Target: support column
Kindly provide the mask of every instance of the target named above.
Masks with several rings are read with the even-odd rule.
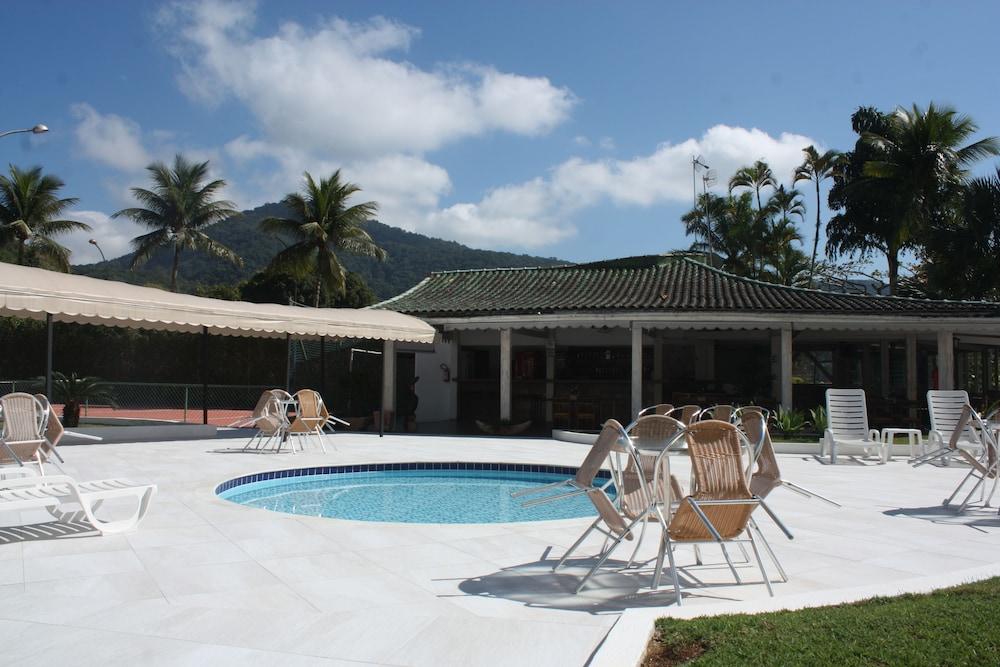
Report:
[[[512,358],[511,341],[511,328],[500,329],[500,421],[510,421],[512,412],[512,398],[511,375]]]
[[[788,328],[782,328],[780,336],[780,353],[779,357],[780,375],[780,402],[782,407],[786,409],[791,409],[793,404],[792,365],[793,355],[792,334],[792,330],[789,326]]]
[[[890,384],[891,380],[890,365],[890,346],[888,341],[882,340],[880,343],[880,375],[881,397],[888,399],[890,395]]]
[[[396,353],[394,341],[387,340],[383,343],[382,366],[382,386],[381,409],[379,422],[380,436],[387,421],[386,417],[391,412],[393,416],[389,427],[391,431],[395,422],[396,370]]]
[[[906,349],[905,353],[906,359],[906,397],[909,402],[916,402],[918,390],[917,383],[917,338],[915,334],[907,334],[905,341]],[[910,407],[908,414],[910,424],[917,423],[917,411],[916,407]]]
[[[54,401],[52,394],[53,368],[53,343],[54,335],[52,313],[46,313],[46,359],[45,382],[45,396],[50,402]]]
[[[661,332],[657,332],[654,337],[653,358],[654,404],[663,404],[663,340]]]
[[[549,330],[545,348],[545,378],[546,382],[545,395],[545,407],[546,423],[550,425],[553,423],[553,406],[555,382],[555,353],[556,347],[555,330]]]
[[[917,338],[915,334],[907,334],[906,339],[906,397],[908,401],[916,401],[918,389],[917,386]]]
[[[643,338],[643,330],[641,326],[633,324],[631,328],[631,409],[630,420],[636,416],[643,407],[642,387],[643,389],[642,366]]]
[[[781,379],[780,358],[781,352],[780,339],[780,333],[769,332],[770,355],[771,385],[771,395],[776,401],[780,402],[781,390]]]
[[[954,337],[952,332],[938,332],[937,337],[937,354],[938,388],[942,390],[951,390],[955,388],[954,371]]]

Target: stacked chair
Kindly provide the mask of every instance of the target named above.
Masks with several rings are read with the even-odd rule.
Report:
[[[971,488],[957,507],[957,512],[963,512],[969,507],[976,492],[980,494],[979,501],[985,507],[989,507],[1000,480],[1000,449],[995,432],[990,423],[994,413],[984,418],[966,402],[955,422],[948,442],[916,460],[913,465],[918,466],[937,461],[947,461],[954,457],[969,465],[970,470],[948,498],[943,501],[943,506],[950,506],[968,484],[972,482]],[[975,442],[976,447],[967,446]],[[988,485],[989,492],[985,493]]]
[[[349,427],[348,422],[330,415],[320,394],[312,389],[303,389],[292,395],[281,389],[270,389],[262,393],[250,417],[237,424],[254,428],[255,432],[244,447],[244,451],[268,451],[279,452],[287,441],[291,453],[296,453],[296,441],[300,442],[298,448],[302,451],[302,440],[314,440],[322,451],[327,453],[323,437],[326,428],[333,432],[335,422]],[[295,416],[290,421],[288,412],[294,408]]]
[[[666,557],[669,561],[669,571],[679,605],[682,598],[674,551],[678,545],[694,546],[697,562],[701,564],[700,545],[719,544],[726,562],[738,584],[743,582],[726,548],[737,544],[749,563],[748,544],[769,593],[774,594],[762,557],[762,550],[775,565],[782,581],[787,581],[786,574],[753,517],[760,507],[790,540],[792,535],[763,500],[774,489],[783,485],[800,494],[832,501],[782,480],[766,425],[767,413],[763,409],[716,406],[703,412],[696,406],[673,407],[666,405],[647,408],[627,429],[614,419],[607,422],[574,478],[540,488],[516,492],[515,498],[564,487],[566,491],[526,502],[527,506],[586,494],[598,516],[553,567],[560,568],[595,531],[606,538],[593,566],[578,583],[577,592],[581,591],[622,542],[638,540],[626,567],[632,567],[649,522],[659,522],[663,530],[651,587],[658,588]],[[685,446],[692,462],[691,490],[686,495],[675,477],[667,477],[664,457]],[[598,470],[607,463],[611,467],[610,479],[599,477]],[[727,420],[698,418],[702,412]],[[740,423],[745,432],[728,420]],[[611,480],[616,487],[611,494]]]

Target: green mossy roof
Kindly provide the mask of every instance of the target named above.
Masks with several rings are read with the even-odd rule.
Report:
[[[470,270],[433,273],[407,292],[374,307],[425,317],[466,317],[500,315],[610,311],[823,314],[875,316],[883,315],[925,317],[1000,317],[1000,304],[989,302],[947,301],[849,294],[790,287],[741,278],[680,255],[653,255],[560,267]]]

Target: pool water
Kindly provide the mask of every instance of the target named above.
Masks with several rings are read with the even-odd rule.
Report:
[[[527,498],[512,498],[510,493],[567,479],[572,473],[527,472],[512,470],[462,470],[419,469],[313,474],[244,483],[219,491],[220,497],[243,505],[285,513],[365,521],[412,523],[472,523],[521,522],[597,516],[593,506],[584,494],[528,508],[520,506]],[[531,495],[528,500],[566,492],[564,487]]]

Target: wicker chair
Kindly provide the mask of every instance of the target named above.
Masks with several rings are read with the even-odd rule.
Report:
[[[46,443],[44,435],[48,413],[42,403],[33,395],[21,392],[15,392],[0,397],[0,415],[4,420],[3,428],[0,434],[0,465],[16,465],[23,468],[24,462],[33,460],[37,463],[40,472],[44,475],[42,449]]]
[[[970,405],[966,404],[963,408],[948,443],[947,447],[970,466],[970,470],[951,495],[942,504],[948,507],[970,480],[976,481],[958,508],[958,512],[965,512],[977,490],[981,490],[981,501],[985,507],[989,506],[1000,479],[998,443],[989,425],[989,420],[980,416]],[[982,444],[978,455],[962,446],[970,431],[974,433],[978,442]],[[985,495],[985,485],[988,479],[993,481],[989,493]]]
[[[677,420],[662,414],[649,414],[637,420],[625,430],[637,451],[635,457],[629,457],[621,475],[620,492],[617,499],[624,515],[631,520],[637,518],[641,512],[645,512],[648,504],[643,487],[647,487],[657,502],[665,504],[679,500],[684,494],[679,481],[673,474],[665,478],[661,464],[662,456],[639,452],[670,449],[675,443],[683,442],[684,425]],[[642,543],[646,528],[645,522],[629,563],[633,562]],[[616,449],[623,453],[628,453],[621,443]],[[644,484],[639,484],[640,471],[644,479]],[[647,519],[656,520],[655,515],[649,515]]]
[[[46,427],[43,435],[45,442],[42,446],[41,450],[46,462],[50,462],[62,471],[59,463],[65,462],[60,454],[56,449],[64,434],[65,430],[61,422],[50,403],[47,397],[43,394],[35,394],[35,398],[42,404],[47,414],[46,421]]]
[[[701,420],[713,419],[726,422],[732,422],[737,410],[733,405],[723,404],[719,404],[704,409],[699,412],[697,418]]]
[[[310,389],[301,389],[294,396],[297,406],[295,418],[288,430],[289,435],[306,438],[315,437],[323,453],[327,453],[323,439],[323,429],[329,421],[329,415],[324,406],[321,396],[317,391]]]
[[[698,405],[689,404],[687,405],[679,406],[675,407],[666,414],[680,421],[685,425],[689,425],[695,421],[701,409]]]
[[[275,442],[274,451],[279,451],[286,436],[289,424],[286,408],[292,399],[291,395],[281,389],[272,389],[264,392],[258,402],[253,415],[252,422],[255,432],[244,446],[243,451],[253,449],[258,452],[266,449]],[[294,445],[291,450],[294,454]]]
[[[616,420],[607,420],[601,438],[606,437],[615,450],[625,454],[628,458],[621,485],[622,502],[616,505],[604,487],[588,487],[585,492],[599,515],[554,566],[553,571],[561,567],[590,534],[596,531],[607,538],[596,563],[577,585],[576,593],[580,592],[597,570],[601,568],[617,547],[625,540],[633,541],[635,528],[649,519],[663,521],[659,503],[653,502],[653,493],[646,481],[646,475],[637,472],[644,469],[639,460],[639,455],[630,437]],[[644,419],[670,419],[665,417],[653,415]]]
[[[637,419],[644,416],[653,414],[658,415],[668,415],[674,408],[673,404],[666,403],[664,404],[658,404],[644,408],[637,415]]]
[[[522,503],[522,507],[530,507],[584,494],[596,489],[603,490],[612,483],[613,478],[605,481],[599,475],[604,464],[617,446],[619,440],[625,433],[619,422],[612,419],[606,422],[601,432],[578,469],[574,477],[545,485],[523,489],[512,493],[511,498],[520,498],[542,492],[551,491],[564,487],[567,491]],[[602,480],[601,485],[595,485],[598,479]]]
[[[672,547],[678,544],[719,544],[728,565],[738,584],[742,581],[725,548],[728,543],[749,543],[752,549],[769,594],[773,596],[773,591],[757,546],[757,539],[766,544],[766,540],[751,518],[757,507],[761,507],[790,539],[790,534],[761,498],[751,493],[745,475],[743,448],[750,445],[734,425],[716,420],[696,422],[687,428],[686,437],[692,465],[693,491],[681,501],[671,516],[664,537],[666,543],[658,559],[653,588],[657,586],[662,567],[662,552],[669,556],[671,576],[679,605],[681,601],[680,584]],[[773,558],[773,553],[768,545],[767,550]]]

